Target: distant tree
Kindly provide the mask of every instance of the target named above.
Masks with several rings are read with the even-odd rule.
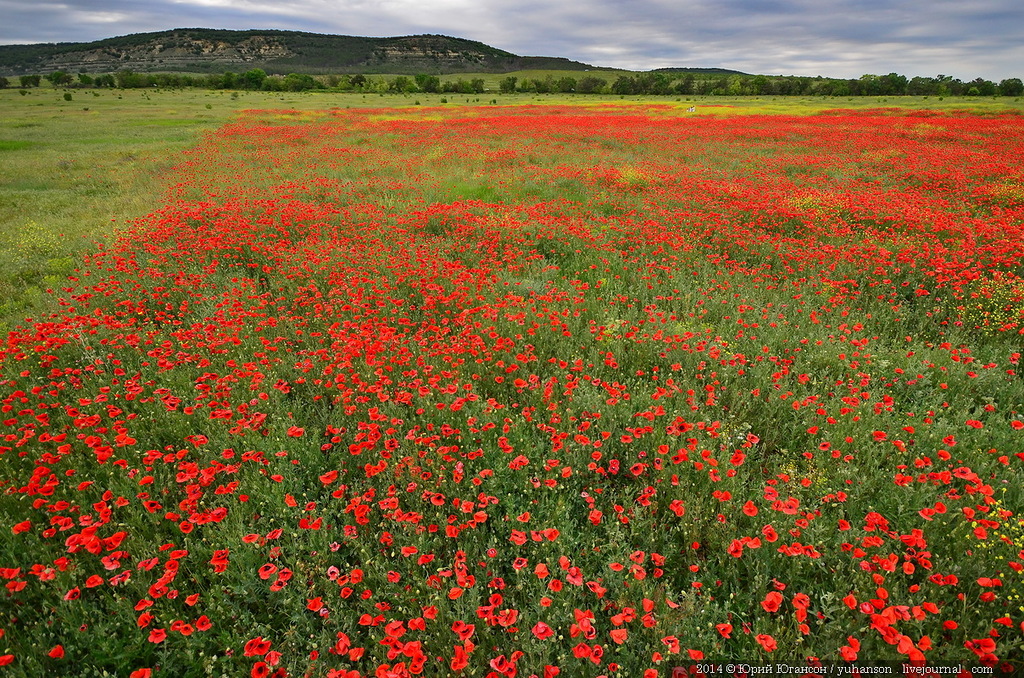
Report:
[[[832,81],[821,76],[808,79],[810,80],[803,86],[805,95],[816,96],[828,96],[832,94],[833,86]]]
[[[443,82],[441,86],[441,91],[447,93],[456,93],[465,94],[482,93],[484,90],[484,83],[483,79],[475,79],[468,81],[461,78],[454,81],[448,80]]]
[[[367,79],[364,75],[360,74],[355,75],[351,76],[350,81],[352,88],[358,90],[363,88],[367,84]]]
[[[992,96],[996,94],[996,85],[991,81],[979,77],[967,84],[968,88],[968,91],[975,90],[973,95]]]
[[[540,93],[550,93],[555,90],[554,78],[549,74],[543,80],[539,79],[533,79],[533,91]]]
[[[672,83],[670,77],[664,73],[658,73],[648,72],[639,74],[634,79],[635,85],[634,94],[642,94],[663,95],[672,93]]]
[[[262,91],[280,92],[284,90],[284,78],[280,76],[275,75],[273,76],[268,76],[264,81],[261,88]]]
[[[1024,82],[1019,78],[1011,78],[1007,79],[1001,80],[998,86],[999,93],[1003,96],[1010,96],[1017,97],[1024,94]]]
[[[695,78],[692,94],[699,95],[706,95],[712,93],[714,86],[714,81],[706,77],[702,77],[700,78]]]
[[[687,73],[680,79],[674,83],[673,88],[677,94],[686,95],[694,94],[693,87],[694,89],[695,78],[692,73]]]
[[[284,77],[284,89],[287,91],[303,91],[320,88],[319,84],[310,74],[303,74],[291,73]]]
[[[436,93],[440,91],[441,82],[439,77],[435,75],[423,74],[417,74],[415,77],[415,83],[420,90],[427,93]]]
[[[189,75],[172,73],[159,73],[147,76],[148,82],[162,88],[182,88],[191,86],[195,84],[195,78]]]
[[[592,94],[602,92],[605,88],[607,84],[606,80],[592,76],[586,76],[581,78],[577,84],[576,91],[582,94]]]
[[[72,82],[72,76],[66,72],[59,70],[53,72],[46,76],[47,80],[56,87],[68,85]]]
[[[962,81],[947,75],[938,74],[935,79],[938,84],[936,93],[940,96],[958,96],[964,93],[967,89]]]
[[[713,95],[725,95],[729,88],[730,83],[729,78],[723,76],[715,79],[710,82],[710,88],[709,92]]]
[[[572,93],[577,91],[577,82],[575,78],[566,76],[556,80],[554,86],[556,91],[560,93]]]
[[[41,80],[41,75],[23,75],[19,77],[19,81],[22,88],[33,87],[39,87]]]
[[[264,70],[257,68],[248,70],[240,76],[240,83],[242,88],[248,90],[258,90],[262,89],[263,83],[268,76]]]
[[[732,96],[745,94],[749,93],[749,89],[747,85],[747,79],[739,75],[732,75],[727,80],[728,84],[726,88],[726,93]]]
[[[523,78],[518,84],[515,91],[522,93],[531,93],[536,91],[535,85],[535,81],[531,79],[527,79]]]
[[[938,87],[937,80],[927,77],[917,76],[909,79],[906,89],[908,95],[925,96],[936,95]]]
[[[513,92],[516,90],[517,80],[518,80],[516,76],[508,76],[499,80],[499,91],[504,94],[508,94]]]
[[[863,95],[863,92],[860,79],[851,79],[845,80],[847,93],[844,95],[855,96]]]
[[[814,95],[823,96],[841,96],[845,95],[848,88],[844,80],[820,78],[815,78],[810,85],[811,90]]]
[[[363,87],[361,91],[377,93],[385,93],[389,91],[389,82],[384,78],[368,78],[366,83]]]
[[[86,87],[94,85],[94,80],[91,76],[81,71],[78,75],[79,85]]]
[[[877,75],[869,74],[865,74],[859,79],[861,86],[861,93],[865,95],[877,95],[881,93]]]
[[[115,76],[117,87],[124,89],[145,87],[147,83],[145,76],[130,70],[123,70],[117,72]]]
[[[243,85],[239,75],[230,71],[222,73],[212,73],[206,76],[206,86],[212,89],[236,89]]]
[[[634,77],[622,75],[617,78],[613,83],[611,87],[612,93],[620,95],[629,95],[637,93],[637,83]]]
[[[388,90],[392,92],[403,93],[412,92],[417,90],[414,80],[406,76],[397,76],[388,83]]]
[[[104,75],[97,76],[94,80],[94,87],[108,87],[112,88],[116,86],[116,80],[114,76],[110,74],[102,74]]]
[[[796,94],[800,86],[799,80],[791,76],[775,78],[773,85],[775,94],[786,96]]]
[[[778,95],[788,95],[793,88],[791,77],[776,76],[770,78],[771,94]]]
[[[8,79],[6,77],[0,76],[0,89],[5,89],[9,87],[10,83]]]
[[[755,95],[762,95],[771,94],[773,89],[771,83],[767,77],[763,75],[756,75],[750,82],[751,93]]]
[[[890,73],[878,78],[879,94],[884,95],[902,95],[906,93],[908,83],[908,79],[904,76],[896,73]]]

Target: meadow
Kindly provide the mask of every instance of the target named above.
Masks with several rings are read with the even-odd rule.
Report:
[[[135,91],[76,94],[0,92],[0,216],[5,224],[0,288],[7,334],[0,362],[4,441],[0,445],[0,671],[10,675],[252,676],[475,675],[665,676],[696,661],[815,662],[925,661],[1015,667],[1024,655],[1024,387],[1019,368],[1024,327],[1024,122],[1018,101],[887,101],[505,96],[286,95]]]

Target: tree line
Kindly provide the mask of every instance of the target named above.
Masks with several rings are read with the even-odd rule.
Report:
[[[855,79],[814,77],[652,71],[619,75],[612,81],[592,75],[577,77],[567,75],[525,78],[509,75],[498,81],[498,92],[636,95],[735,95],[888,96],[912,95],[923,96],[1024,96],[1024,82],[1019,78],[1009,78],[996,82],[980,78],[965,82],[947,75],[908,78],[898,74],[876,75],[868,74]],[[408,76],[325,75],[317,76],[305,74],[270,75],[257,67],[242,73],[227,72],[207,74],[143,73],[125,70],[112,74],[96,75],[58,71],[45,75],[21,75],[16,82],[23,90],[40,86],[44,78],[55,87],[130,88],[162,87],[167,88],[199,87],[234,90],[285,91],[328,90],[346,92],[479,94],[488,91],[482,78],[443,80],[440,76],[427,74]],[[6,77],[0,77],[0,89],[17,85]]]
[[[312,76],[301,72],[284,75],[269,75],[259,68],[240,73],[228,72],[207,74],[163,73],[141,73],[125,69],[113,74],[94,75],[83,73],[73,75],[64,71],[56,71],[46,75],[22,75],[14,79],[0,76],[0,89],[17,86],[23,89],[39,87],[45,79],[55,87],[70,88],[116,88],[127,89],[159,87],[164,88],[197,87],[215,89],[261,91],[301,91],[321,89],[339,91],[413,93],[417,92],[482,93],[486,91],[483,79],[479,78],[442,81],[439,76],[432,75],[400,76],[387,78],[354,74]]]

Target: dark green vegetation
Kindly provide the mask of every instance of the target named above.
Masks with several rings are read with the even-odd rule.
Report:
[[[206,29],[176,29],[168,31],[135,34],[86,43],[67,43],[0,46],[0,73],[11,75],[59,70],[64,72],[151,71],[218,72],[244,66],[284,74],[291,72],[402,73],[505,72],[528,68],[579,70],[590,69],[589,65],[567,59],[550,57],[524,57],[474,41],[438,35],[424,35],[382,38],[330,35],[291,31],[269,30],[238,31]]]

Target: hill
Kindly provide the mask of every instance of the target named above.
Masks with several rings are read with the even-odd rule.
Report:
[[[670,75],[703,74],[701,75],[750,75],[736,70],[713,67],[709,68],[677,67],[666,67],[654,69],[650,72],[657,73],[664,73]]]
[[[143,72],[165,71],[208,72],[261,68],[270,73],[315,73],[319,72],[352,73],[438,74],[468,72],[506,72],[528,69],[587,70],[593,66],[564,58],[520,56],[476,41],[439,35],[423,35],[381,38],[332,35],[280,30],[247,30],[243,31],[191,28],[128,35],[84,43],[53,43],[0,46],[0,74],[11,75],[44,73],[56,71],[98,73],[128,70]]]

